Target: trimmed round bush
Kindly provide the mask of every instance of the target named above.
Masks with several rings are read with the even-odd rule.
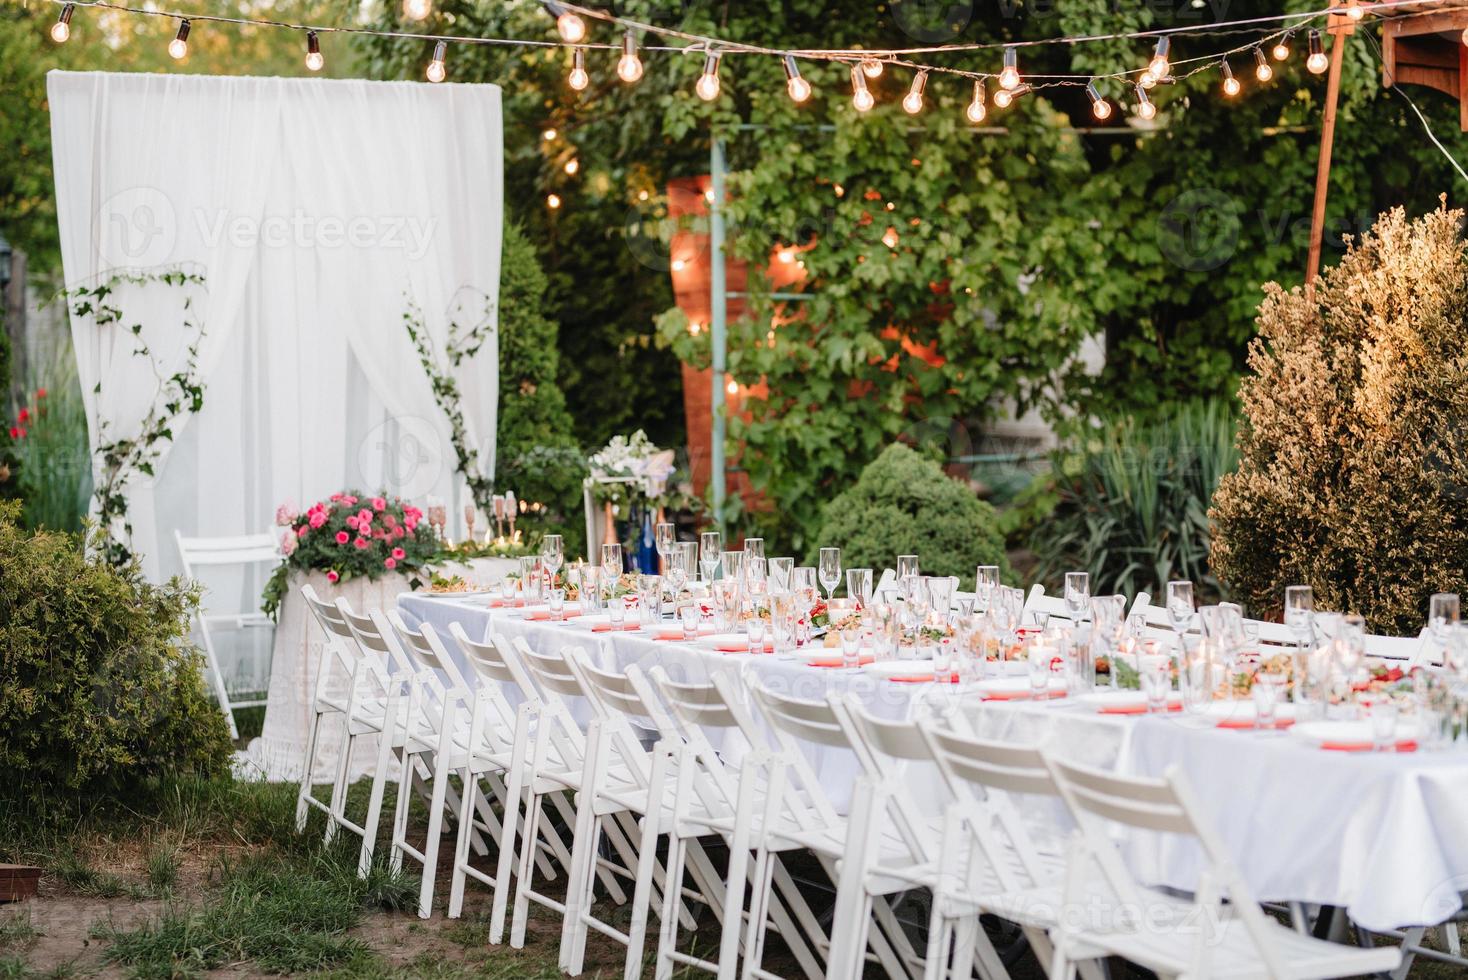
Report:
[[[104,797],[128,795],[149,778],[187,774],[216,775],[226,770],[232,747],[223,715],[207,697],[202,678],[202,659],[189,642],[189,614],[198,600],[194,591],[175,580],[161,587],[146,582],[135,562],[119,568],[84,553],[77,536],[51,532],[29,533],[18,525],[18,504],[0,504],[0,767],[8,777],[0,797],[73,798],[79,791]]]
[[[823,510],[820,533],[810,559],[813,565],[820,546],[841,547],[843,567],[871,567],[878,577],[883,569],[895,567],[898,554],[917,554],[923,574],[959,576],[962,589],[971,589],[977,565],[997,565],[1007,572],[1004,542],[993,507],[976,496],[970,488],[945,474],[939,465],[898,442],[888,447],[863,470],[856,483],[830,501]]]

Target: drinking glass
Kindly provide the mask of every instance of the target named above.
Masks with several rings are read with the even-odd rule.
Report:
[[[1070,572],[1065,574],[1064,585],[1064,599],[1070,620],[1074,623],[1080,623],[1090,601],[1089,584],[1089,575],[1085,572]]]
[[[655,525],[655,549],[665,563],[668,559],[676,541],[676,529],[674,524],[667,522],[662,522]]]
[[[918,555],[899,555],[897,559],[896,576],[899,582],[919,574]]]
[[[509,604],[514,602],[516,597],[516,591],[518,587],[518,580],[506,574],[500,581],[500,595],[502,602]]]
[[[693,583],[695,574],[699,568],[699,543],[690,541],[680,541],[675,544],[675,552],[681,560],[682,583],[685,588]]]
[[[615,627],[619,627],[625,622],[626,604],[625,596],[612,595],[608,601],[608,613],[611,624]]]
[[[837,585],[841,583],[841,553],[839,548],[829,547],[824,547],[819,550],[818,567],[819,582],[825,591],[828,603]]]
[[[1439,651],[1445,651],[1450,627],[1459,621],[1459,595],[1452,593],[1436,593],[1431,596],[1429,607],[1428,629]]]
[[[622,547],[619,542],[611,542],[602,544],[602,565],[606,576],[610,579],[614,579],[620,576],[624,568]]]
[[[744,563],[744,570],[747,594],[759,595],[767,592],[767,581],[768,577],[766,560],[760,557],[746,555]]]
[[[942,625],[946,625],[951,614],[955,580],[947,575],[927,578],[929,601],[934,618]]]
[[[669,588],[672,600],[676,601],[680,595],[688,576],[688,567],[685,562],[685,556],[681,548],[675,543],[664,560],[664,578]]]
[[[1173,580],[1166,584],[1166,609],[1169,621],[1178,639],[1179,653],[1183,650],[1182,636],[1190,628],[1194,614],[1194,598],[1192,582],[1184,580]]]
[[[601,571],[600,566],[592,565],[581,565],[579,569],[579,599],[582,612],[587,613],[595,612],[602,607],[600,591],[601,587]]]
[[[741,551],[723,551],[721,555],[721,570],[723,579],[736,584],[740,583],[745,557],[745,553]]]
[[[1395,737],[1398,718],[1398,705],[1386,698],[1381,698],[1371,704],[1369,711],[1374,750],[1378,752],[1394,751],[1396,747]]]
[[[1048,694],[1053,660],[1057,654],[1056,650],[1043,635],[1035,635],[1028,640],[1026,651],[1026,665],[1032,700],[1039,701],[1045,700]]]
[[[723,633],[733,632],[737,627],[737,618],[739,595],[737,581],[722,579],[713,584],[712,589],[716,631]]]
[[[1468,677],[1468,625],[1458,621],[1447,630],[1447,640],[1443,658],[1445,667],[1452,675],[1461,681]]]
[[[789,591],[792,586],[791,578],[794,567],[794,559],[789,557],[771,558],[767,563],[769,586],[772,591]]]
[[[915,576],[902,580],[908,585],[904,599],[904,603],[909,620],[909,629],[920,630],[927,622],[930,609],[930,600],[929,591],[925,582],[920,576]]]
[[[757,602],[752,611],[752,615],[747,624],[747,633],[749,644],[749,652],[754,653],[762,652],[766,630],[766,623],[763,617],[761,606]]]
[[[1105,595],[1093,597],[1090,601],[1093,630],[1103,633],[1113,632],[1120,624],[1125,610],[1125,597],[1121,595]]]
[[[679,616],[684,638],[691,640],[697,636],[700,620],[700,610],[697,602],[689,601],[679,608]]]
[[[995,590],[1000,585],[998,566],[981,565],[976,567],[975,591],[977,608],[981,612],[987,612]]]
[[[1141,685],[1146,697],[1148,712],[1153,713],[1163,713],[1167,711],[1172,689],[1171,666],[1171,658],[1161,655],[1144,653],[1139,659],[1139,672]]]
[[[1283,698],[1287,680],[1283,673],[1272,671],[1267,672],[1261,671],[1256,677],[1251,689],[1251,695],[1255,708],[1255,728],[1263,730],[1273,729],[1276,724],[1278,706]]]
[[[1184,710],[1193,714],[1202,713],[1212,698],[1215,674],[1215,654],[1218,648],[1218,641],[1210,637],[1203,637],[1194,645],[1185,651],[1179,664],[1178,679]]]
[[[932,663],[935,680],[941,682],[951,682],[953,671],[953,646],[951,638],[943,637],[932,647]]]
[[[723,552],[722,545],[722,534],[718,531],[707,531],[700,534],[699,547],[699,563],[705,583],[711,582],[720,562],[720,557]]]
[[[846,573],[846,582],[847,596],[857,602],[860,608],[864,609],[871,604],[873,584],[873,570],[869,568],[847,568]]]
[[[661,576],[654,574],[643,574],[639,580],[639,594],[638,598],[640,619],[643,624],[654,625],[660,621],[661,617],[662,595],[662,581]]]
[[[520,557],[521,579],[526,604],[538,603],[542,597],[544,584],[542,558],[538,555]]]
[[[564,611],[565,590],[561,588],[551,588],[548,593],[549,620],[560,621],[565,618]]]
[[[564,559],[563,540],[561,535],[555,534],[547,534],[543,537],[541,552],[542,562],[552,581],[563,564]]]
[[[747,556],[761,559],[765,559],[765,543],[763,538],[757,537],[745,538],[743,550]]]
[[[840,638],[843,666],[847,668],[855,668],[860,666],[861,630],[859,626],[852,624],[840,630]]]
[[[1313,589],[1306,584],[1286,587],[1284,610],[1284,623],[1295,635],[1297,646],[1302,647],[1309,642],[1313,631]]]

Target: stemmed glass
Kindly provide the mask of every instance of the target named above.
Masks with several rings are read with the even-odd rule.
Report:
[[[1459,622],[1459,595],[1454,593],[1436,593],[1431,596],[1429,605],[1428,628],[1436,646],[1442,651],[1446,649],[1449,632],[1453,625]]]
[[[780,592],[789,591],[791,587],[791,577],[794,567],[794,558],[788,557],[768,558],[767,567],[770,588],[772,592]]]
[[[818,600],[819,594],[817,584],[816,568],[808,566],[800,566],[793,569],[791,576],[791,587],[798,597],[797,618],[797,639],[802,644],[809,641],[812,628],[810,621],[810,615]]]
[[[663,522],[657,524],[655,528],[655,549],[663,563],[665,568],[672,550],[676,541],[676,531],[674,523]]]
[[[621,543],[616,542],[602,544],[602,562],[604,583],[609,590],[614,590],[623,570],[623,556]]]
[[[999,585],[999,566],[981,565],[976,568],[975,588],[976,608],[980,613],[987,612],[994,595],[994,591]]]
[[[839,548],[829,547],[824,547],[819,550],[819,560],[818,571],[820,583],[827,595],[828,603],[834,591],[841,581],[841,552]]]
[[[717,570],[722,552],[722,534],[718,531],[708,531],[700,533],[699,550],[699,562],[705,583],[712,582],[715,570]]]
[[[542,564],[548,573],[553,588],[555,583],[556,575],[564,562],[563,541],[562,536],[557,534],[547,534],[543,537],[541,550]]]
[[[688,567],[684,550],[676,544],[669,551],[665,559],[665,567],[666,571],[664,577],[670,588],[672,599],[676,603],[687,580],[687,573]]]
[[[1195,610],[1194,603],[1193,584],[1186,580],[1172,580],[1166,584],[1166,609],[1170,624],[1177,637],[1180,655],[1184,650],[1183,635],[1191,625]]]
[[[722,579],[734,583],[738,589],[742,577],[743,565],[746,556],[744,551],[723,551],[720,556]]]
[[[899,555],[897,559],[896,575],[899,583],[919,574],[919,564],[917,555]]]
[[[744,538],[744,551],[747,556],[763,559],[765,558],[765,543],[763,538],[757,537]]]
[[[475,503],[471,502],[464,505],[464,514],[466,526],[466,541],[473,542],[474,538],[474,526],[476,522],[477,508]]]
[[[1090,597],[1089,588],[1089,575],[1085,572],[1071,572],[1065,574],[1064,585],[1064,601],[1072,624],[1079,624],[1086,612]]]
[[[1307,585],[1299,585],[1286,587],[1284,609],[1284,622],[1295,635],[1297,646],[1302,647],[1308,643],[1313,633],[1313,588]]]
[[[865,609],[870,606],[873,587],[873,570],[869,568],[850,568],[846,570],[847,596],[858,602],[860,608]]]
[[[699,565],[699,544],[691,541],[676,542],[674,549],[674,554],[681,562],[682,583],[680,587],[689,585]]]
[[[936,619],[942,624],[946,624],[952,609],[952,599],[955,582],[953,578],[948,576],[936,576],[927,578],[929,600]]]

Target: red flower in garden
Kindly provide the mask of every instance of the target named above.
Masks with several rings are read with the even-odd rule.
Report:
[[[386,499],[381,497],[374,497],[371,502],[372,506],[375,511],[383,511],[387,505]]]
[[[405,550],[400,547],[397,547],[392,550],[391,555],[392,559],[399,560],[403,559],[406,554]]]
[[[47,395],[47,388],[41,387],[36,390],[35,395],[36,399],[44,399]]]
[[[360,521],[356,515],[346,517],[345,522],[347,527],[355,530],[359,527]]]
[[[360,524],[364,526],[369,525],[373,519],[373,514],[371,510],[363,509],[356,515]]]
[[[19,411],[17,418],[18,422],[23,423],[29,422],[31,417],[29,410],[23,406]]]
[[[327,575],[327,580],[332,583],[336,583],[340,577],[338,571],[334,570],[328,570]]]
[[[369,545],[368,541],[364,538],[358,537],[353,542],[355,549],[362,550],[366,549]]]
[[[403,526],[400,525],[393,527],[392,532],[394,537],[400,538],[405,536],[406,532]]]
[[[396,566],[396,560],[391,557],[384,560],[384,566],[388,569],[394,569]]]
[[[20,439],[24,433],[19,427],[13,426],[9,430],[9,435],[11,439]]]
[[[336,535],[336,542],[340,545],[346,544],[351,537],[344,531],[339,531]]]

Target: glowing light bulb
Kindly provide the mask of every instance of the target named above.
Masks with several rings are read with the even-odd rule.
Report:
[[[575,175],[579,170],[579,161],[574,158],[566,162],[563,168],[564,172],[568,175]]]
[[[783,59],[784,68],[787,79],[787,91],[791,99],[798,103],[804,103],[812,93],[812,88],[809,82],[802,77],[793,55],[786,55]]]
[[[1139,82],[1144,88],[1149,89],[1153,88],[1157,84],[1158,78],[1149,69],[1143,71],[1139,77]]]
[[[1306,64],[1309,71],[1314,74],[1324,73],[1329,68],[1329,61],[1323,50],[1323,42],[1319,30],[1311,30],[1309,37],[1309,54]],[[1465,44],[1468,44],[1468,30],[1465,30]]]
[[[1136,109],[1138,117],[1144,120],[1151,120],[1155,118],[1156,112],[1156,107],[1150,100],[1145,89],[1141,85],[1137,85],[1135,89],[1136,95],[1138,100]]]
[[[862,71],[867,78],[874,79],[882,75],[884,68],[882,62],[872,59],[865,59],[860,63]]]
[[[432,11],[432,0],[403,0],[403,13],[405,18],[412,21],[422,21],[428,18]]]
[[[1354,22],[1359,22],[1364,17],[1364,10],[1357,2],[1352,2],[1348,7],[1346,12],[1349,19]]]
[[[883,243],[890,249],[895,249],[900,241],[898,233],[894,227],[889,226],[882,237]]]
[[[1092,104],[1093,114],[1097,120],[1104,121],[1112,115],[1112,105],[1102,97],[1094,79],[1087,83],[1086,92]]]
[[[546,201],[547,207],[553,210],[561,208],[562,200],[558,195],[552,193],[547,196]]]
[[[554,141],[557,137],[558,134],[556,129],[552,128],[548,128],[543,131],[542,136],[543,140],[548,141]]]
[[[187,43],[190,32],[190,22],[185,19],[180,22],[175,38],[170,41],[168,47],[168,54],[176,60],[182,60],[187,54]]]
[[[987,114],[985,103],[985,95],[984,82],[980,80],[975,80],[972,99],[966,110],[966,116],[971,123],[977,124],[983,122]]]
[[[58,20],[50,29],[50,36],[56,43],[64,43],[70,38],[70,25],[75,8],[73,3],[67,3],[63,7]]]
[[[853,90],[853,107],[860,112],[865,112],[870,110],[874,107],[875,101],[867,86],[865,73],[860,69],[854,66],[851,73]]]
[[[1002,109],[1007,108],[1018,98],[1023,94],[1029,91],[1029,85],[1022,85],[1012,90],[1002,89],[996,93],[993,100],[996,107]]]
[[[696,94],[705,101],[712,101],[717,98],[720,92],[720,81],[718,75],[721,55],[711,51],[706,57],[702,74],[695,85]]]
[[[999,78],[999,83],[1002,89],[1012,90],[1018,87],[1021,80],[1017,65],[1017,49],[1011,46],[1005,48],[1003,58],[1003,66]]]
[[[1168,55],[1170,51],[1170,37],[1164,36],[1157,39],[1153,57],[1149,63],[1148,70],[1155,78],[1160,79],[1167,76],[1170,66]]]
[[[321,70],[324,66],[324,58],[320,50],[319,39],[315,31],[307,33],[307,44],[308,52],[305,59],[305,64],[308,70],[315,72]]]
[[[585,68],[585,60],[584,49],[578,48],[573,51],[573,67],[568,76],[568,86],[575,91],[583,91],[589,86],[589,76]]]
[[[441,40],[436,43],[432,59],[427,69],[426,76],[429,81],[435,83],[443,82],[446,77],[445,59],[446,55],[446,42]]]
[[[622,53],[618,62],[617,71],[619,78],[629,84],[635,83],[642,78],[644,71],[643,64],[637,52],[637,45],[635,32],[630,28],[624,35],[622,45]]]
[[[902,102],[903,109],[910,114],[917,114],[923,109],[923,95],[926,83],[927,73],[920,70],[914,77],[909,90]]]
[[[1277,61],[1283,61],[1287,60],[1290,54],[1290,49],[1289,45],[1290,33],[1287,33],[1277,41],[1272,50],[1272,56]]]
[[[584,40],[586,33],[586,26],[584,20],[577,14],[564,8],[558,3],[549,2],[545,4],[547,12],[556,17],[557,29],[560,37],[565,43],[576,44]]]
[[[1254,47],[1253,52],[1256,63],[1256,68],[1255,73],[1258,80],[1262,82],[1267,82],[1273,77],[1273,69],[1269,64],[1260,48]]]
[[[1221,69],[1223,76],[1222,89],[1226,97],[1232,97],[1238,95],[1241,90],[1241,84],[1235,77],[1226,58],[1221,65]]]
[[[732,378],[726,383],[726,392],[730,395],[737,395],[739,390],[738,383]]]

